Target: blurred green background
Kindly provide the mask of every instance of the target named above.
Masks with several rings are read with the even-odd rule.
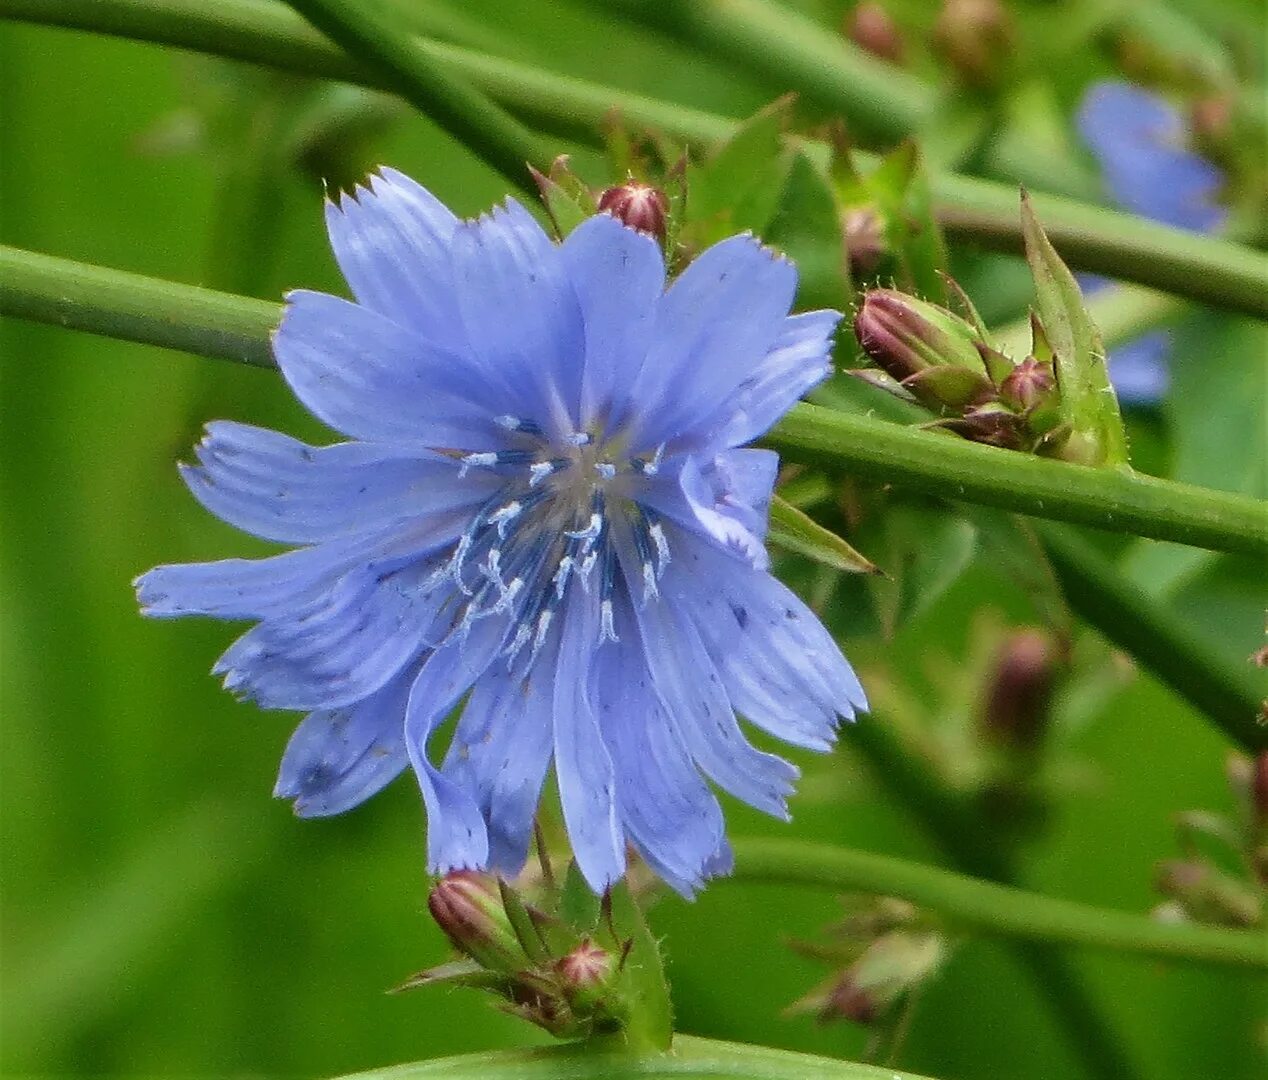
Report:
[[[426,914],[422,808],[408,777],[359,810],[331,821],[301,822],[268,796],[291,719],[235,704],[206,672],[236,631],[225,624],[143,622],[128,582],[151,565],[264,551],[205,514],[184,491],[174,468],[209,418],[227,417],[324,439],[271,373],[10,321],[1,330],[0,817],[3,894],[0,1067],[6,1075],[320,1076],[424,1057],[531,1042],[540,1035],[464,992],[386,996],[384,990],[447,952]],[[349,157],[286,159],[287,142],[324,100],[314,85],[191,55],[71,32],[0,24],[0,208],[4,242],[105,265],[272,298],[297,285],[342,291],[324,242],[315,169],[385,161],[418,178],[460,213],[476,213],[504,194],[504,184],[424,120],[385,105]],[[1231,814],[1223,740],[1192,710],[1086,631],[1077,638],[1075,674],[1058,701],[1049,753],[1058,794],[1046,829],[1022,849],[1025,884],[1045,893],[1138,912],[1154,906],[1153,865],[1176,852],[1169,815],[1196,807]],[[829,894],[718,882],[693,904],[666,897],[650,914],[667,947],[680,1030],[848,1057],[863,1053],[866,1031],[782,1014],[826,972],[787,948],[787,937],[809,938],[839,914]],[[868,687],[882,706],[866,723],[914,727],[950,745],[977,701],[981,653],[1007,626],[1041,618],[1001,565],[968,537],[929,540],[916,551],[929,599],[883,636],[858,590],[838,590],[832,612]],[[1071,956],[1143,1077],[1261,1076],[1265,985],[1238,974],[1076,951]],[[1224,316],[1195,314],[1177,333],[1176,391],[1163,409],[1132,418],[1138,463],[1156,473],[1263,494],[1264,329]],[[1083,1068],[1026,974],[1000,944],[971,941],[923,993],[897,1063],[938,1077],[1073,1077]],[[771,87],[574,5],[482,0],[462,6],[469,44],[740,118],[774,98]],[[807,773],[790,827],[730,807],[733,834],[795,835],[940,862],[916,821],[856,752],[850,731],[832,757],[796,756]],[[1160,593],[1229,658],[1241,663],[1262,641],[1263,567],[1162,545],[1130,544],[1123,570]],[[1105,64],[1089,54],[1061,71],[1065,102]],[[833,24],[846,5],[804,2],[803,10]],[[601,159],[580,151],[578,169],[599,183]],[[1020,280],[1011,261],[990,260],[993,275]],[[1253,16],[1257,5],[1200,5]]]

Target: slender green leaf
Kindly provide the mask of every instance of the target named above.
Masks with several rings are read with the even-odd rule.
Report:
[[[848,573],[873,574],[882,573],[879,568],[840,537],[817,523],[801,510],[777,495],[772,498],[770,509],[770,526],[768,536],[770,542],[791,552],[802,555],[830,568]]]

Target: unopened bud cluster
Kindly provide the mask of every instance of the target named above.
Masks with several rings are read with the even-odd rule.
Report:
[[[489,875],[472,871],[454,871],[437,883],[428,899],[429,912],[457,950],[469,959],[419,973],[406,982],[402,989],[444,983],[488,990],[503,998],[504,1008],[561,1038],[578,1038],[620,1030],[628,1013],[617,979],[623,966],[626,948],[608,949],[549,914],[524,902],[518,893]]]
[[[1053,360],[1040,324],[1034,322],[1035,341],[1033,353],[1017,363],[991,346],[983,328],[940,306],[891,289],[875,289],[866,293],[854,321],[855,335],[864,353],[881,371],[857,371],[860,377],[905,399],[915,401],[939,415],[936,424],[972,440],[1013,449],[1059,456],[1070,434],[1060,420],[1059,391]]]
[[[791,1005],[790,1012],[814,1014],[821,1023],[843,1020],[866,1026],[882,1026],[894,1019],[905,999],[940,970],[948,955],[948,943],[945,933],[912,904],[891,897],[848,900],[846,918],[831,928],[832,939],[828,944],[793,945],[805,954],[835,963],[836,969],[831,977],[808,995]]]
[[[1268,752],[1262,752],[1252,759],[1238,754],[1230,758],[1228,772],[1230,784],[1241,806],[1237,821],[1200,811],[1179,815],[1175,824],[1182,857],[1159,863],[1154,884],[1167,900],[1156,910],[1158,917],[1245,928],[1263,927],[1268,917]],[[1217,859],[1212,853],[1223,847],[1231,858]]]

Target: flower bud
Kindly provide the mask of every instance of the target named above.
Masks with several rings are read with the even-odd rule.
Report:
[[[936,366],[959,366],[975,373],[982,372],[982,361],[973,343],[976,332],[972,326],[945,309],[891,289],[874,289],[866,293],[854,321],[855,335],[863,351],[884,370],[900,381]]]
[[[1159,864],[1156,884],[1159,891],[1179,903],[1191,920],[1202,923],[1238,927],[1255,927],[1263,922],[1263,902],[1246,883],[1239,881],[1203,862],[1191,860],[1171,860]]]
[[[901,64],[904,56],[905,46],[900,32],[895,22],[883,6],[871,0],[866,0],[854,8],[846,17],[843,28],[845,35],[863,50],[879,58],[895,64]]]
[[[1009,13],[998,0],[946,0],[934,25],[933,40],[937,49],[967,85],[982,89],[998,85],[1011,60],[1015,44],[1015,29]]]
[[[463,870],[450,873],[438,882],[429,896],[428,907],[434,919],[456,948],[489,969],[512,973],[526,966],[527,960],[505,911],[496,882],[486,874]]]
[[[663,243],[666,235],[666,222],[669,206],[667,196],[658,188],[631,180],[627,183],[609,188],[602,192],[598,201],[598,210],[615,217],[629,227],[652,236]]]
[[[588,939],[583,939],[577,946],[556,962],[555,968],[565,995],[574,1007],[583,1010],[597,1003],[609,987],[615,967],[612,955]]]
[[[1005,401],[1023,411],[1032,409],[1037,405],[1055,389],[1055,381],[1052,366],[1041,363],[1033,357],[1027,357],[1010,372],[1000,384],[1001,395]]]
[[[878,213],[870,207],[856,207],[845,212],[842,222],[843,238],[852,273],[861,277],[866,276],[875,271],[887,249],[884,225]]]
[[[995,741],[1020,750],[1033,749],[1040,741],[1047,723],[1055,684],[1057,650],[1047,635],[1037,630],[1022,630],[1015,633],[1005,642],[996,659],[987,692],[982,718],[982,730]]]
[[[946,940],[939,931],[918,933],[899,931],[881,936],[871,943],[834,983],[820,1011],[820,1020],[845,1019],[862,1024],[873,1023],[909,992],[932,976],[944,962],[946,955]]]

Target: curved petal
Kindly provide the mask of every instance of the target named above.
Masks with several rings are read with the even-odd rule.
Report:
[[[692,537],[675,533],[671,540],[676,556],[661,582],[662,592],[671,608],[687,612],[712,662],[716,665],[731,704],[751,722],[787,742],[812,749],[826,750],[834,741],[837,715],[852,719],[856,710],[867,711],[866,697],[854,673],[816,616],[789,590],[770,575],[724,557]]]
[[[454,235],[453,255],[457,284],[457,303],[473,355],[479,359],[486,379],[505,390],[514,406],[501,411],[532,420],[561,438],[576,430],[584,345],[580,310],[557,247],[522,206],[509,198],[505,205],[473,222],[464,223]]]
[[[638,631],[627,601],[618,605],[615,624],[618,641],[600,648],[597,655],[594,707],[603,739],[616,766],[617,798],[621,820],[629,839],[656,874],[689,899],[717,867],[719,853],[725,843],[725,825],[718,801],[704,782],[658,698],[639,643]]]
[[[296,709],[333,709],[350,706],[377,690],[429,647],[437,615],[453,593],[449,583],[429,588],[428,580],[435,567],[435,561],[418,561],[391,570],[367,563],[351,569],[329,588],[276,618],[263,621],[234,642],[213,667],[213,673],[224,675],[224,687],[267,708]]]
[[[600,214],[586,220],[572,231],[561,246],[560,256],[577,297],[584,330],[585,359],[582,380],[580,422],[583,429],[605,414],[618,424],[629,405],[630,376],[642,366],[651,337],[658,303],[665,287],[665,269],[660,247],[652,237],[627,227],[610,215]]]
[[[410,693],[405,726],[406,747],[421,790],[427,813],[428,869],[434,873],[444,873],[454,868],[485,868],[490,854],[486,825],[472,792],[439,771],[428,758],[427,743],[434,731],[493,662],[506,636],[506,619],[493,617],[474,623],[467,635],[452,634],[424,663]]]
[[[602,893],[623,875],[625,868],[625,839],[617,811],[615,769],[592,706],[591,670],[598,627],[593,603],[588,595],[573,589],[568,595],[556,645],[553,715],[556,772],[563,814],[572,848],[582,874],[596,893]],[[543,654],[538,663],[550,662],[550,654]]]
[[[696,629],[677,606],[663,599],[634,606],[641,645],[659,699],[673,728],[697,765],[720,787],[757,809],[781,818],[788,818],[786,802],[799,771],[783,759],[755,749],[741,733],[721,678]]]
[[[302,544],[317,543],[412,518],[473,509],[488,499],[501,481],[494,475],[483,473],[460,477],[456,461],[417,448],[357,442],[317,448],[271,430],[223,421],[208,424],[206,437],[195,450],[202,467],[182,466],[181,474],[191,491],[208,510],[238,528],[269,540]]]
[[[762,541],[767,515],[750,507],[737,507],[728,502],[728,492],[714,485],[722,479],[715,471],[708,475],[695,457],[683,456],[662,467],[658,476],[638,491],[637,500],[683,528],[712,543],[733,558],[762,569],[769,565],[769,556]],[[760,526],[761,532],[754,532],[754,526]]]
[[[388,683],[383,689],[345,710],[313,712],[300,723],[284,751],[274,796],[293,800],[295,814],[301,817],[331,816],[353,808],[381,790],[409,764],[403,737],[405,709],[413,671]]]
[[[455,352],[464,352],[465,338],[457,318],[449,247],[459,219],[428,191],[396,170],[385,168],[369,178],[369,188],[359,186],[354,194],[326,204],[326,221],[331,243],[338,265],[359,303]]]
[[[794,297],[798,275],[790,262],[746,234],[720,241],[693,260],[665,294],[659,305],[653,339],[631,395],[641,406],[632,437],[635,448],[649,449],[689,437],[748,379],[753,377],[780,332]]]
[[[703,424],[700,430],[709,432],[709,443],[721,446],[739,446],[764,434],[807,392],[832,373],[831,355],[835,330],[842,317],[838,311],[826,310],[793,315],[785,319],[779,336],[751,376],[745,379],[717,412],[718,424]]]
[[[321,420],[352,438],[471,450],[494,449],[504,446],[506,433],[493,419],[507,408],[481,370],[464,355],[452,352],[367,308],[322,293],[298,290],[289,293],[283,319],[273,338],[273,351],[283,374],[300,400]]]
[[[553,749],[552,711],[554,694],[553,673],[548,663],[537,663],[523,677],[490,669],[476,684],[460,718],[441,772],[474,796],[484,816],[489,836],[489,869],[509,877],[518,874],[526,862],[535,815]]]

